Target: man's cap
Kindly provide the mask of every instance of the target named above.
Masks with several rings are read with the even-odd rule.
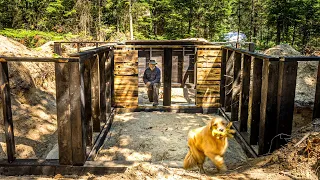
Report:
[[[149,63],[150,64],[156,65],[158,63],[154,60],[150,60]]]

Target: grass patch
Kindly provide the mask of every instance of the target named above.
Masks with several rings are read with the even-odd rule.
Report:
[[[60,33],[52,32],[47,32],[32,30],[16,29],[12,29],[6,28],[2,30],[0,30],[0,35],[13,39],[21,43],[30,48],[35,48],[40,46],[44,44],[49,41],[55,41],[66,40],[79,37],[77,36],[79,35],[74,35],[71,33],[64,34]]]

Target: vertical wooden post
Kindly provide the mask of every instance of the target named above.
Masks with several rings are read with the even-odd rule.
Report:
[[[231,121],[238,121],[239,109],[239,97],[241,89],[240,88],[240,84],[241,66],[241,62],[242,54],[237,52],[235,52],[235,57],[234,64],[233,73],[232,96],[231,114]]]
[[[277,119],[277,93],[278,89],[279,71],[279,62],[277,58],[271,59],[265,59],[263,65],[262,86],[261,95],[260,116],[260,120],[259,131],[255,130],[251,131],[252,135],[251,139],[250,144],[257,144],[258,140],[259,147],[258,154],[260,155],[268,153],[270,148],[274,148],[276,146],[270,147],[272,138],[276,136],[277,132],[276,133]],[[259,134],[259,139],[258,137]]]
[[[248,125],[250,136],[250,142],[255,142],[258,137],[257,138],[259,128],[260,114],[261,93],[262,79],[262,75],[263,59],[255,58],[252,57],[253,65],[253,71],[252,79],[251,90],[249,94],[249,99],[248,120]]]
[[[253,43],[249,43],[249,50],[250,52],[254,52],[255,50],[255,44]]]
[[[86,132],[85,123],[86,119],[85,106],[85,77],[84,79],[85,69],[84,60],[80,58],[80,63],[71,63],[70,72],[71,77],[70,84],[70,116],[72,127],[72,153],[73,165],[83,165],[85,161],[86,157],[86,137]]]
[[[184,59],[183,54],[183,53],[184,52],[180,51],[176,54],[178,54],[178,83],[182,83],[183,77],[183,57]]]
[[[72,165],[72,132],[70,114],[70,81],[72,81],[72,77],[70,74],[70,69],[71,63],[55,63],[55,68],[56,90],[56,102],[57,112],[58,134],[59,156],[59,163],[62,165]],[[54,42],[54,52],[59,55],[61,55],[61,43]]]
[[[294,102],[296,85],[297,72],[298,62],[296,61],[285,61],[285,59],[284,59],[280,61],[279,68],[279,73],[278,96],[278,100],[277,98],[278,103],[277,114],[278,112],[277,125],[277,134],[283,133],[284,134],[291,135],[292,131],[292,126],[294,106]],[[274,148],[278,148],[287,142],[283,139],[277,138],[276,141],[276,147]]]
[[[112,52],[111,55],[111,69],[110,67],[111,71],[111,78],[110,80],[111,90],[110,94],[111,92],[111,106],[115,106],[115,101],[114,86],[114,52]]]
[[[92,98],[92,90],[93,92],[92,86],[92,82],[94,81],[92,77],[92,66],[93,62],[91,62],[95,60],[95,57],[92,57],[92,59],[83,59],[81,64],[80,64],[83,68],[81,72],[80,77],[83,78],[84,95],[84,118],[84,122],[86,145],[88,146],[92,146],[93,126],[93,115],[92,117],[93,111],[92,104],[94,100]]]
[[[1,62],[0,65],[0,79],[1,95],[2,103],[3,117],[2,117],[4,121],[4,128],[6,140],[6,145],[8,161],[9,163],[14,161],[15,159],[15,148],[14,133],[12,117],[11,103],[10,92],[9,79],[8,66],[7,62]]]
[[[172,48],[165,48],[164,51],[164,79],[163,96],[164,94],[163,101],[163,106],[171,106],[171,85],[172,67]]]
[[[192,50],[192,55],[189,55],[189,66],[188,70],[189,78],[189,83],[193,83],[193,85],[196,81],[195,70],[196,72],[195,65],[195,53],[196,49],[194,47]]]
[[[61,43],[57,42],[54,42],[54,53],[55,53],[59,55],[61,55],[62,54]]]
[[[317,80],[316,88],[315,99],[314,104],[313,115],[313,119],[318,118],[320,118],[320,60],[319,63],[318,67]]]
[[[100,59],[98,57],[102,55],[95,55],[97,56],[92,59],[91,60],[91,69],[90,73],[91,79],[91,84],[92,102],[92,112],[93,130],[95,132],[100,132],[100,118],[99,120],[100,114],[100,105],[99,107],[100,101],[100,88],[99,63]]]
[[[112,63],[111,61],[113,56],[113,52],[111,50],[108,54],[107,63],[105,64],[106,74],[106,102],[107,110],[107,114],[109,114],[111,113],[112,99],[111,87],[113,83],[112,83],[111,79],[112,75]]]
[[[80,43],[77,43],[77,52],[80,52]]]
[[[100,122],[106,122],[106,88],[107,84],[106,75],[106,60],[108,53],[109,52],[105,52],[105,53],[98,55],[100,56],[99,67],[100,85],[100,118],[99,116]]]
[[[242,75],[240,100],[239,101],[240,107],[239,112],[240,126],[240,130],[241,132],[245,132],[247,131],[248,115],[249,94],[250,86],[250,80],[251,62],[251,56],[247,55],[244,55],[242,63]]]
[[[227,50],[227,49],[222,48],[221,66],[221,74],[220,91],[220,101],[221,107],[224,107],[225,103],[225,82],[226,66]]]
[[[226,72],[225,89],[225,110],[226,112],[230,112],[231,110],[232,95],[233,73],[233,68],[234,56],[235,52],[230,50],[228,50],[227,57],[226,68]]]
[[[59,155],[59,163],[62,165],[72,165],[72,135],[70,115],[70,94],[69,96],[70,88],[70,81],[72,81],[72,78],[70,74],[70,63],[55,63],[55,68],[56,90],[56,103],[57,111],[58,133]]]

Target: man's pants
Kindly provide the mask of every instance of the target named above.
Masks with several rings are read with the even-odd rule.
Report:
[[[159,83],[155,83],[152,85],[150,85],[146,88],[148,88],[148,97],[150,102],[154,102],[154,104],[158,104],[159,88],[160,84],[159,86]]]

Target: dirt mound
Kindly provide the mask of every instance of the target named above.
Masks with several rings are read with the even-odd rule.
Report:
[[[5,56],[21,56],[30,57],[35,55],[32,51],[22,44],[11,39],[0,35],[0,55]]]
[[[266,50],[264,53],[264,54],[274,56],[280,57],[281,56],[301,56],[301,54],[289,45],[287,44],[281,44]]]
[[[310,106],[308,107],[313,106],[314,101],[316,84],[317,76],[318,62],[299,62],[298,66],[297,81],[296,92],[295,101],[297,106],[301,107]],[[282,44],[266,50],[264,54],[273,56],[277,57],[290,56],[301,56],[301,54],[293,48],[287,44]]]
[[[53,135],[56,130],[55,95],[55,80],[54,63],[22,62],[9,62],[9,80],[11,91],[11,100],[14,125],[14,131],[16,143],[17,158],[30,158],[43,157],[43,153],[47,152],[46,148],[51,147],[51,145],[45,143],[51,141],[56,142],[57,138]],[[0,36],[0,56],[17,57],[42,57],[51,56],[52,52],[48,47],[44,51],[40,50],[32,50],[19,43],[4,36]],[[0,145],[2,149],[0,147],[0,155],[3,159],[5,155],[5,141],[3,135],[3,130],[1,127]]]

